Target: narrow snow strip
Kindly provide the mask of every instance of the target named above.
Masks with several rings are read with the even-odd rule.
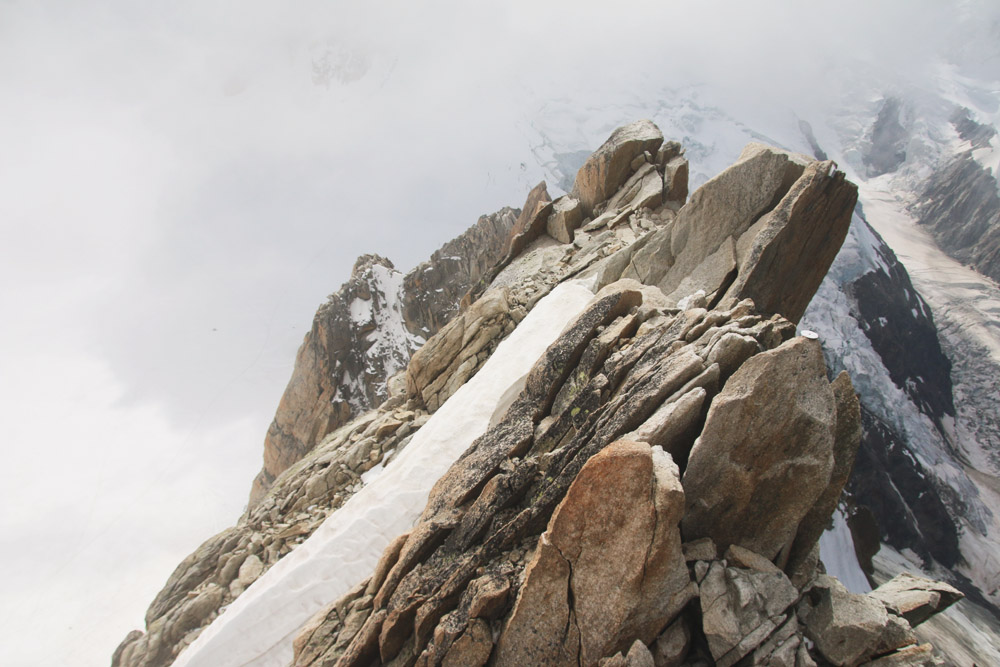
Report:
[[[487,428],[498,401],[528,371],[569,322],[584,309],[594,295],[580,284],[560,284],[537,305],[495,352],[479,372],[442,405],[398,457],[332,515],[305,542],[269,570],[227,608],[174,662],[175,667],[287,666],[293,659],[292,641],[301,626],[320,609],[339,598],[372,571],[384,549],[392,539],[411,527],[425,506],[430,489],[449,467]]]
[[[871,587],[864,573],[857,560],[852,535],[849,528],[842,510],[838,508],[833,515],[833,526],[822,534],[819,541],[820,549],[820,557],[828,573],[838,578],[850,592],[862,594],[869,592]]]

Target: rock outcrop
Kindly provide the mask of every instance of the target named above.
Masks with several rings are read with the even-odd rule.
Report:
[[[420,426],[477,372],[499,344],[558,283],[579,277],[598,293],[495,407],[489,428],[438,478],[414,527],[391,541],[369,577],[318,610],[294,639],[294,665],[696,665],[935,664],[927,646],[916,645],[911,627],[961,596],[948,586],[906,579],[864,597],[848,593],[818,562],[818,539],[841,493],[856,454],[863,419],[848,375],[830,381],[818,341],[796,335],[796,324],[846,234],[857,191],[833,165],[753,144],[738,162],[687,199],[687,166],[680,147],[645,120],[618,130],[580,170],[573,194],[550,202],[543,184],[534,190],[493,266],[485,259],[464,265],[483,280],[466,288],[465,306],[412,356],[402,377],[388,383],[380,406],[348,420],[277,475],[239,524],[208,541],[179,567],[150,609],[146,634],[130,634],[115,653],[114,666],[166,665],[226,606],[368,482],[372,468],[390,465]]]
[[[764,311],[781,313],[794,322],[800,318],[846,236],[857,195],[856,187],[846,181],[830,161],[820,162],[758,144],[748,145],[737,163],[706,183],[677,214],[676,221],[643,239],[600,267],[598,285],[628,277],[659,288],[672,305],[700,290],[710,306],[733,303],[751,297]]]
[[[651,162],[663,142],[663,135],[653,123],[647,120],[640,120],[615,130],[607,141],[586,161],[577,174],[572,195],[580,201],[585,213],[592,214],[596,206],[617,194],[619,190],[636,170],[635,161],[645,156],[644,162]],[[624,189],[623,196],[633,191],[632,187]]]
[[[257,503],[279,474],[314,448],[328,434],[388,398],[387,382],[397,373],[405,369],[411,354],[457,313],[462,296],[484,276],[507,250],[507,237],[516,220],[516,210],[507,208],[481,219],[467,231],[444,246],[406,275],[396,271],[390,261],[376,255],[365,255],[357,260],[350,279],[320,307],[298,352],[293,373],[264,442],[264,466],[252,485],[250,505]]]
[[[781,316],[761,317],[748,300],[727,311],[697,309],[667,312],[651,306],[628,281],[599,296],[536,364],[503,420],[482,436],[436,485],[420,520],[402,544],[387,549],[373,579],[314,618],[297,644],[296,665],[430,664],[613,664],[674,651],[682,661],[701,656],[712,664],[731,665],[752,654],[754,664],[815,664],[807,646],[822,634],[832,641],[815,656],[839,664],[851,664],[914,643],[909,624],[874,597],[837,593],[835,606],[826,592],[838,585],[817,574],[814,559],[794,572],[780,566],[806,516],[829,485],[843,484],[842,470],[834,474],[835,440],[847,437],[846,447],[857,448],[857,408],[845,376],[836,392],[827,381],[816,341],[794,337],[794,326]],[[704,496],[719,489],[731,495],[727,508],[745,493],[732,472],[722,471],[709,491],[687,481],[716,409],[747,393],[748,378],[778,363],[790,369],[780,376],[783,395],[800,396],[801,408],[789,410],[788,400],[775,399],[759,382],[755,410],[725,414],[733,431],[762,436],[775,448],[774,459],[795,464],[803,457],[795,448],[800,440],[811,443],[824,465],[808,480],[813,492],[761,498],[760,516],[781,521],[733,519],[745,533],[715,531],[730,544],[721,560],[715,540],[688,526],[692,508],[705,507]],[[694,391],[705,394],[709,407],[699,438],[682,437],[653,445],[628,439],[666,405],[676,404]],[[729,376],[717,360],[732,334],[754,342],[748,357]],[[852,617],[860,623],[867,642],[853,654],[843,655],[839,632],[854,632]],[[781,465],[767,490],[773,493],[790,480]],[[767,470],[770,463],[749,452],[742,465]],[[756,434],[754,423],[775,423],[771,432]],[[853,607],[865,609],[875,621],[859,621]],[[353,609],[356,616],[347,624],[340,609]],[[767,554],[742,546],[760,544]]]
[[[480,284],[486,275],[506,252],[509,245],[508,236],[515,227],[520,216],[517,209],[505,208],[493,214],[481,216],[475,225],[434,252],[429,260],[418,265],[403,278],[403,314],[408,330],[425,338],[429,338],[454,318],[459,311],[460,302],[471,287]]]

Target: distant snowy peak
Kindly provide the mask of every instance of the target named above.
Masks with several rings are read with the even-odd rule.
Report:
[[[356,414],[388,397],[385,380],[405,368],[413,351],[417,349],[425,342],[424,338],[409,331],[404,320],[403,309],[403,291],[404,275],[395,269],[389,260],[373,255],[363,255],[355,266],[351,279],[360,288],[349,303],[350,325],[354,329],[361,375],[352,377],[348,369],[335,367],[332,372],[338,388],[333,400],[346,400]]]

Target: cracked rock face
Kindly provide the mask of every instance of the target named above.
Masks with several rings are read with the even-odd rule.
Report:
[[[774,350],[753,356],[736,371],[709,409],[706,423],[690,454],[683,479],[688,505],[683,524],[686,538],[710,537],[723,549],[735,543],[773,560],[789,550],[799,525],[830,480],[833,464],[833,447],[836,412],[833,392],[826,378],[826,368],[819,342],[797,337]],[[783,406],[778,412],[768,406]]]
[[[775,347],[778,355],[801,361],[800,346],[812,344],[800,338],[781,345],[794,329],[782,318],[761,318],[747,301],[731,311],[690,310],[668,314],[651,307],[638,327],[625,325],[643,309],[642,293],[623,287],[595,301],[537,363],[503,421],[488,431],[436,485],[423,516],[376,594],[366,622],[356,630],[344,628],[327,636],[325,651],[311,649],[312,660],[296,664],[365,664],[372,659],[403,664],[436,664],[443,661],[476,618],[488,623],[498,639],[490,654],[498,664],[591,664],[629,650],[637,638],[650,647],[698,593],[681,548],[681,519],[688,505],[675,458],[659,447],[622,438],[637,431],[665,405],[675,404],[694,392],[723,401],[716,350],[731,332],[754,341],[757,349]],[[509,589],[508,601],[485,617],[473,615],[471,591],[480,577],[502,578]],[[805,363],[802,382],[823,381],[827,403],[827,457],[832,461],[834,400],[819,356],[819,378],[814,364]],[[772,625],[749,628],[757,633],[741,645],[748,652],[784,619],[771,620],[797,599],[797,591],[762,612]],[[749,578],[788,578],[772,563],[773,572],[750,574]],[[671,444],[683,461],[694,442]],[[567,402],[558,398],[572,386]]]
[[[591,663],[620,650],[627,650],[636,637],[650,644],[664,625],[693,597],[695,588],[688,578],[681,551],[679,520],[683,512],[683,495],[677,467],[667,453],[646,444],[621,440],[613,443],[586,462],[552,517],[526,573],[525,582],[497,648],[497,664]],[[538,624],[552,618],[566,618],[568,630],[560,644],[550,642],[558,635],[538,633]],[[566,576],[551,577],[553,570]]]

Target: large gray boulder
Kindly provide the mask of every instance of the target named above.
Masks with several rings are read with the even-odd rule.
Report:
[[[834,393],[836,412],[836,424],[833,443],[833,467],[829,483],[801,523],[789,558],[788,569],[793,572],[806,562],[817,545],[820,537],[829,525],[830,518],[835,510],[854,465],[860,443],[861,433],[861,422],[860,405],[852,383],[846,371],[842,371],[831,384]]]
[[[836,419],[834,397],[826,373],[821,347],[817,341],[796,337],[773,350],[752,356],[731,376],[709,410],[705,426],[692,448],[683,480],[688,506],[682,525],[685,541],[710,536],[722,550],[735,543],[772,560],[791,545],[799,524],[829,483],[833,464],[833,433]],[[765,407],[781,405],[781,411]]]
[[[854,666],[874,656],[881,655],[902,647],[917,643],[916,639],[908,623],[901,617],[888,613],[884,605],[874,597],[851,593],[834,577],[821,574],[809,595],[817,599],[804,615],[806,635],[813,641],[821,654],[834,665]]]
[[[703,629],[716,664],[722,667],[733,665],[764,641],[787,620],[784,612],[797,601],[799,594],[783,572],[772,566],[771,570],[762,570],[727,567],[720,561],[715,561],[700,584],[700,601]]]

